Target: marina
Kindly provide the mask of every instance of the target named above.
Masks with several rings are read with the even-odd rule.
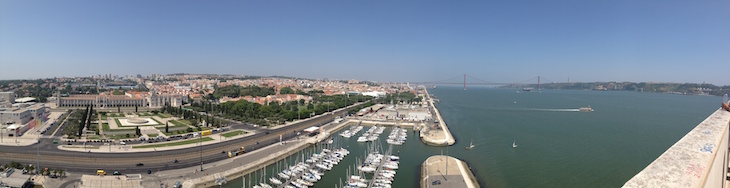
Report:
[[[545,90],[541,93],[517,93],[513,90],[480,88],[468,90],[466,94],[458,87],[440,87],[432,92],[442,100],[438,107],[454,135],[462,140],[453,148],[432,147],[418,141],[408,141],[400,145],[393,145],[392,153],[400,158],[397,170],[390,187],[419,187],[421,180],[421,166],[429,157],[442,154],[459,159],[469,166],[481,187],[569,187],[602,186],[619,187],[665,151],[658,146],[669,147],[710,113],[717,108],[715,97],[670,95],[628,92],[567,91]],[[362,120],[362,130],[348,139],[339,134],[345,131],[356,128],[359,121],[354,121],[331,135],[336,135],[335,143],[349,150],[350,154],[323,176],[313,187],[343,187],[348,180],[361,181],[351,177],[358,159],[366,159],[368,147],[374,143],[390,148],[387,139],[396,123]],[[384,133],[375,142],[357,142],[357,138],[376,124],[387,127]],[[405,123],[398,123],[398,128],[405,128],[407,137],[419,136],[418,132],[411,131],[413,126]],[[600,110],[589,113],[578,113],[576,107],[589,105]],[[656,113],[663,114],[661,119],[651,118],[610,118],[615,117],[651,116]],[[241,187],[241,179],[229,180],[225,187]],[[531,168],[534,177],[526,181],[519,176]],[[638,155],[634,150],[638,142],[645,154]],[[575,111],[543,110],[541,109],[576,109]],[[617,137],[627,141],[614,142]],[[652,127],[662,127],[658,133]],[[678,107],[693,106],[697,107],[686,109]],[[623,153],[619,157],[609,153]],[[599,150],[595,149],[596,144],[603,147]],[[468,150],[463,149],[471,145],[475,146]],[[361,175],[360,179],[372,179]],[[547,171],[533,169],[555,169]],[[671,105],[664,101],[674,101]],[[484,96],[490,97],[478,101]],[[601,134],[594,134],[600,129]]]

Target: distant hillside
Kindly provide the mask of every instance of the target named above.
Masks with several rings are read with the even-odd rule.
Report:
[[[730,93],[730,86],[717,86],[710,84],[680,83],[651,83],[643,82],[639,83],[627,82],[590,82],[586,83],[544,83],[539,86],[543,89],[554,89],[577,90],[609,90],[632,91],[654,92],[693,95],[710,95],[721,96],[726,93]],[[509,88],[518,88],[531,87],[537,89],[537,84],[528,84],[524,85],[517,85],[503,86]]]

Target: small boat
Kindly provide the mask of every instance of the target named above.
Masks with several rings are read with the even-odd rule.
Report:
[[[579,111],[582,112],[593,112],[594,110],[589,106],[587,107],[583,107],[579,108]]]
[[[471,141],[469,146],[466,147],[466,151],[467,150],[471,149],[475,147],[475,145],[473,145],[473,138],[472,141]]]
[[[526,87],[528,88],[524,88],[521,90],[528,92],[532,91],[533,89],[534,88]]]
[[[517,147],[516,141],[513,141],[513,146],[512,144],[513,148],[515,148]]]
[[[277,186],[282,184],[282,182],[274,177],[270,177],[270,182],[276,185],[277,185]]]

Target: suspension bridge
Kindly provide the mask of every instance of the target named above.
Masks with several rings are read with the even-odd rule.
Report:
[[[411,82],[409,83],[424,85],[463,85],[465,91],[467,85],[480,85],[503,86],[521,86],[533,84],[537,84],[537,89],[540,90],[541,79],[550,83],[554,83],[551,81],[546,79],[539,76],[534,77],[524,80],[517,82],[492,82],[477,78],[473,76],[466,74],[457,76],[446,79],[434,81],[418,82]]]

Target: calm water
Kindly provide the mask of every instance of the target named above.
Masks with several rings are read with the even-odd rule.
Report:
[[[703,96],[689,96],[633,92],[552,90],[527,93],[509,89],[470,88],[466,91],[458,87],[441,87],[428,90],[442,101],[437,105],[457,142],[447,150],[450,155],[466,161],[472,168],[483,187],[619,187],[637,173],[718,108],[719,97]],[[414,133],[409,132],[408,141],[402,146],[394,146],[394,153],[400,153],[402,161],[392,187],[418,187],[420,164],[429,156],[447,152],[446,147],[431,147],[423,145]],[[355,157],[363,155],[366,145],[355,141],[355,136],[348,140],[340,138],[340,144],[350,148],[351,154],[317,183],[314,187],[332,187],[345,177],[346,169],[354,163]],[[577,108],[590,105],[596,111],[590,113],[574,112]],[[228,187],[241,187],[240,179],[229,181]],[[463,149],[472,139],[476,147],[472,151]],[[511,147],[513,140],[519,145],[515,150]],[[380,137],[388,137],[389,129]],[[388,147],[382,138],[382,146]]]

